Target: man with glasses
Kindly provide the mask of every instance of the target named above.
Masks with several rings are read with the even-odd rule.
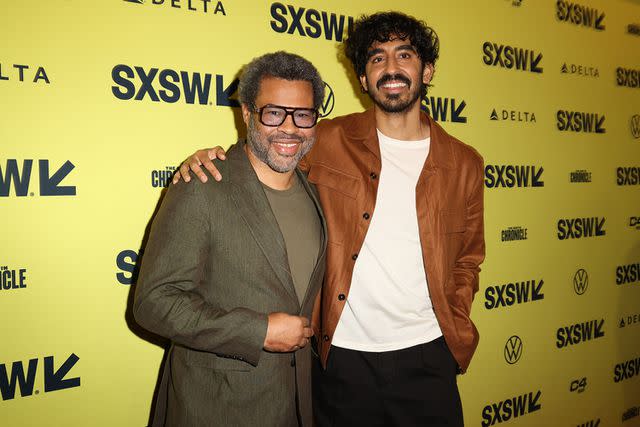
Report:
[[[227,178],[224,183],[214,186],[199,184],[170,186],[154,221],[142,264],[134,301],[134,318],[145,328],[171,340],[156,404],[153,426],[312,426],[311,395],[310,314],[324,275],[326,227],[315,192],[297,167],[299,161],[314,145],[319,106],[324,98],[324,84],[314,65],[297,55],[277,52],[254,59],[243,71],[239,88],[243,119],[247,127],[247,140],[229,149],[226,162],[217,165]]]

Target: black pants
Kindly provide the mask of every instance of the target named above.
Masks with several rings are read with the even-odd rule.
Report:
[[[438,427],[443,426],[463,427],[462,409],[456,381],[457,364],[443,338],[441,337],[431,342],[400,350],[385,352],[362,352],[331,346],[327,367],[324,372],[317,363],[314,372],[314,410],[318,427],[389,426],[407,427],[418,426]]]

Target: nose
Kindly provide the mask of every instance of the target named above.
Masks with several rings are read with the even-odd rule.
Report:
[[[398,63],[395,57],[393,56],[389,56],[385,62],[385,69],[388,74],[395,74],[395,73],[398,69]]]
[[[292,134],[297,133],[298,128],[295,125],[293,121],[293,116],[292,114],[288,114],[283,123],[279,126],[278,125],[278,130],[279,130],[287,134]]]

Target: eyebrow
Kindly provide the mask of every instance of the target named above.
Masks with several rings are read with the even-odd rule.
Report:
[[[408,50],[413,52],[417,52],[414,46],[410,44],[404,44],[395,48],[395,51],[404,51]],[[371,58],[373,56],[384,52],[383,49],[379,48],[375,48],[368,51],[367,55],[367,59]]]

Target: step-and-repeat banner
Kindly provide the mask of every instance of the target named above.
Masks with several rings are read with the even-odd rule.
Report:
[[[319,68],[328,88],[322,111],[329,118],[367,108],[348,64],[339,54],[342,40],[358,15],[394,8],[425,20],[441,37],[441,53],[432,87],[422,106],[451,133],[479,150],[485,160],[485,207],[487,254],[472,315],[481,332],[480,345],[468,373],[459,378],[467,426],[639,426],[640,417],[640,2],[628,0],[503,0],[432,2],[417,0],[344,2],[337,0],[242,1],[238,0],[67,0],[33,1],[3,0],[0,9],[0,211],[3,225],[0,249],[0,425],[9,426],[147,426],[165,342],[139,329],[131,317],[133,286],[149,222],[176,166],[197,148],[234,143],[242,129],[237,99],[237,76],[242,66],[261,53],[284,49],[307,57]]]

